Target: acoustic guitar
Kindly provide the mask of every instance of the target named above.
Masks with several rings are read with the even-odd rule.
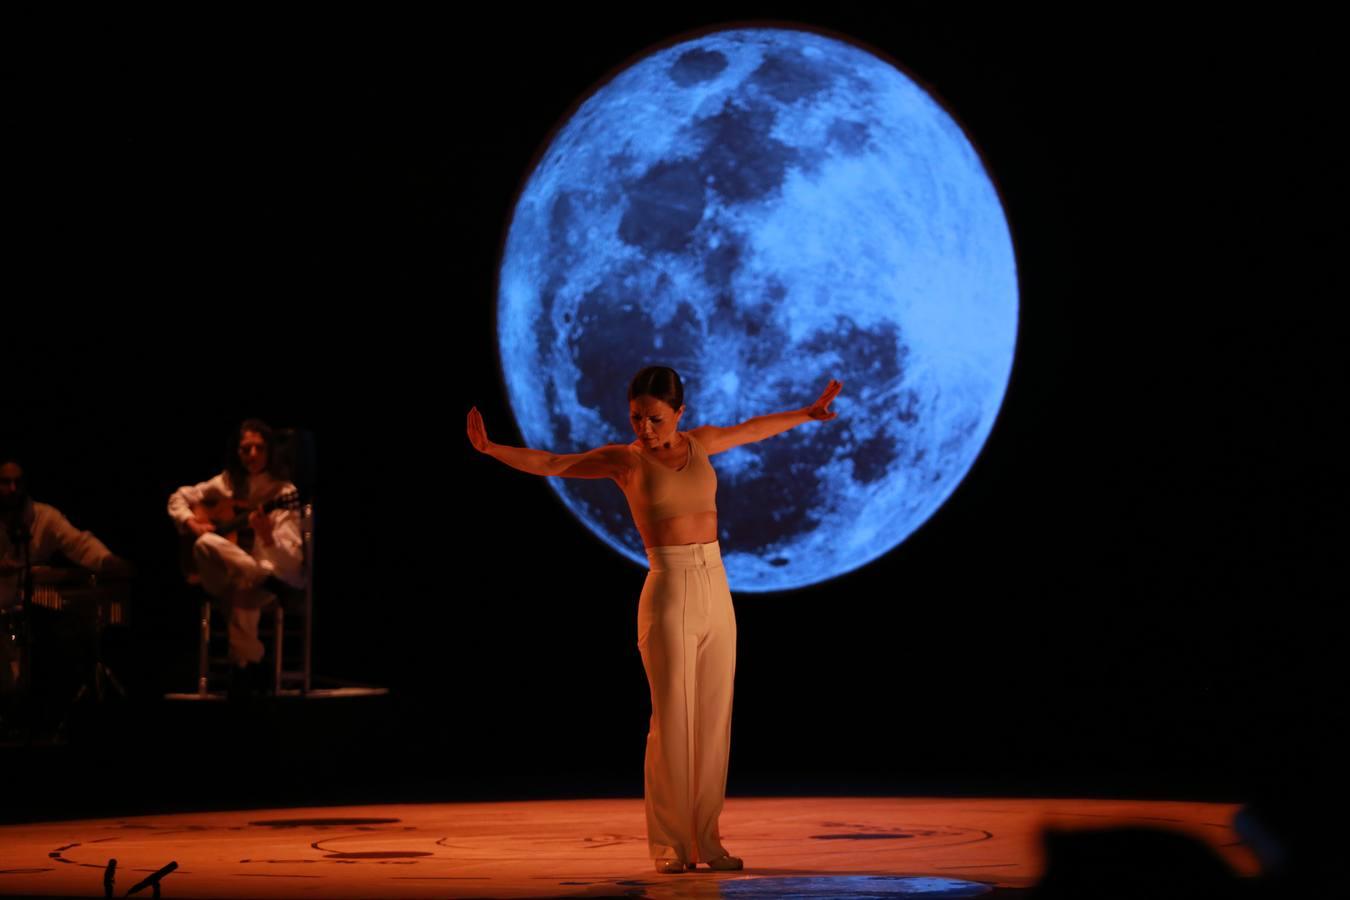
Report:
[[[248,520],[255,507],[233,498],[218,495],[191,506],[193,516],[199,521],[212,523],[215,527],[215,533],[246,550],[251,552],[254,535],[248,524]],[[190,579],[197,575],[195,560],[192,551],[198,535],[189,533],[181,537],[180,552],[180,563],[184,575]],[[255,508],[265,514],[277,509],[299,509],[301,505],[298,491],[292,489],[284,492]]]

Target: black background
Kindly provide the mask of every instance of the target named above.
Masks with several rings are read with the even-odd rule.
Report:
[[[739,647],[730,794],[793,790],[1108,793],[1240,800],[1329,758],[1343,564],[1331,474],[1343,362],[1332,346],[1331,215],[1345,175],[1327,134],[1333,84],[1325,22],[1226,20],[1135,9],[1085,18],[919,2],[884,11],[839,3],[694,7],[631,18],[500,12],[495,21],[401,17],[113,22],[40,29],[12,66],[11,263],[3,315],[4,441],[25,459],[34,492],[138,564],[135,626],[113,650],[134,702],[98,716],[87,741],[115,732],[125,793],[95,792],[108,805],[194,803],[148,770],[206,752],[286,759],[287,776],[246,765],[213,769],[211,802],[444,799],[489,792],[638,795],[649,702],[634,629],[643,571],[611,551],[568,514],[544,482],[475,453],[463,435],[466,412],[477,404],[493,440],[520,446],[498,371],[494,338],[495,272],[516,194],[553,130],[594,87],[654,44],[725,22],[787,22],[852,39],[888,57],[938,96],[981,152],[1002,196],[1017,250],[1021,296],[1018,350],[1006,403],[982,456],[948,503],[899,549],[864,569],[796,593],[738,595]],[[179,584],[165,501],[172,489],[218,472],[229,430],[247,415],[314,431],[319,448],[318,672],[390,687],[392,698],[315,713],[174,711],[154,698],[193,685],[195,605]]]

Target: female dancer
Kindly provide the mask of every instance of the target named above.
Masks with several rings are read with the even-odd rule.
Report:
[[[468,437],[476,449],[520,470],[536,475],[613,479],[626,496],[650,563],[638,608],[638,643],[651,691],[652,712],[644,766],[644,791],[649,850],[659,873],[679,873],[701,861],[717,870],[741,870],[744,861],[727,853],[720,840],[718,822],[725,798],[736,647],[736,621],[717,537],[716,476],[708,457],[741,445],[759,441],[809,421],[828,421],[838,416],[827,408],[843,385],[833,379],[810,407],[756,417],[731,427],[704,425],[682,433],[677,426],[685,411],[682,382],[673,368],[652,366],[639,371],[628,386],[630,417],[637,440],[629,444],[610,444],[574,455],[492,444],[476,406],[468,414]]]

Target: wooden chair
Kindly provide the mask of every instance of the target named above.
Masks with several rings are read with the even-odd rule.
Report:
[[[277,601],[264,609],[260,624],[260,636],[272,649],[271,683],[274,696],[281,696],[284,691],[293,691],[304,697],[312,688],[313,533],[314,521],[313,504],[305,503],[299,509],[305,588],[286,588],[277,592]],[[219,647],[227,641],[226,629],[212,626],[212,598],[203,591],[200,607],[197,696],[202,699],[210,697],[211,676],[228,677],[230,662],[223,653],[212,654],[213,637]],[[289,638],[290,645],[300,644],[298,653],[285,654]],[[200,584],[200,579],[194,575],[187,580]],[[290,669],[285,663],[288,658],[292,661]]]

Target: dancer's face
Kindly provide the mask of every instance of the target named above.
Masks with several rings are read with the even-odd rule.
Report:
[[[641,396],[630,401],[630,420],[637,436],[648,449],[662,449],[673,444],[678,423],[684,412],[684,405],[677,411],[673,409],[664,401],[648,396]]]

